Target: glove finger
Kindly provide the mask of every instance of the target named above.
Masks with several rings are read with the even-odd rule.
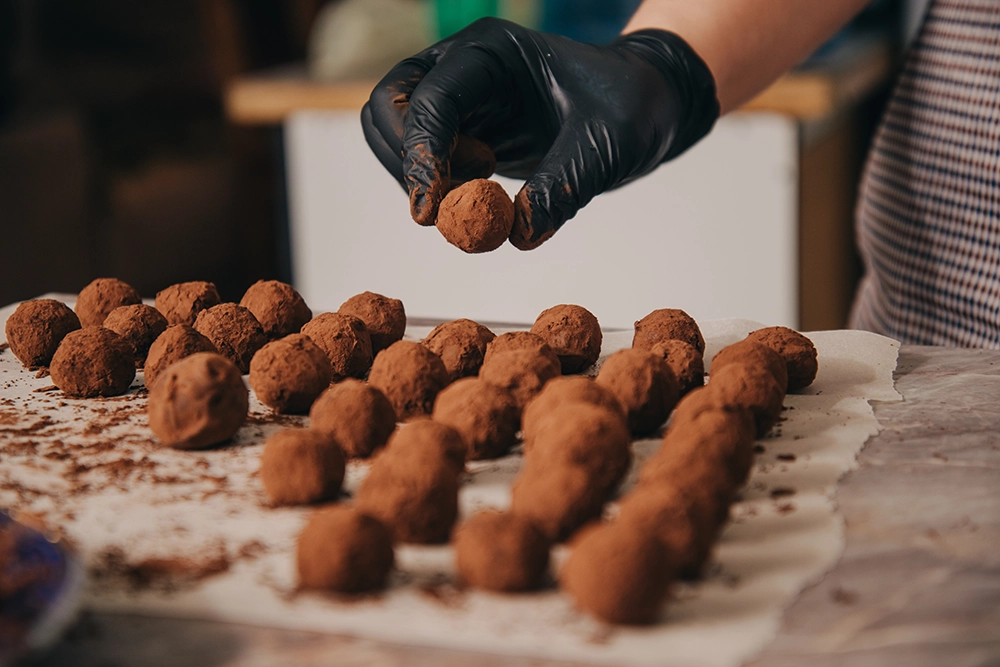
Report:
[[[372,115],[370,103],[366,103],[362,108],[361,119],[364,136],[369,147],[382,165],[405,191],[406,187],[403,180],[401,151],[393,150],[386,141],[384,136],[376,129],[372,121]]]

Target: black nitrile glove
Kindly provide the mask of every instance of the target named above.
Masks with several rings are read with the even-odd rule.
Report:
[[[531,30],[501,19],[481,19],[449,38],[398,64],[375,88],[361,115],[367,142],[388,171],[409,190],[412,219],[423,225],[434,225],[438,206],[451,185],[450,156],[460,132],[485,142],[494,151],[499,175],[528,179],[515,199],[515,223],[509,240],[524,251],[539,246],[595,196],[653,171],[659,164],[682,153],[710,130],[719,114],[714,81],[708,67],[679,36],[662,30],[644,30],[620,37],[608,46],[595,46]]]

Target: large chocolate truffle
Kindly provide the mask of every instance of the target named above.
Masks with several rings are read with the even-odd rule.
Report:
[[[69,333],[80,329],[81,325],[77,315],[64,303],[50,299],[28,300],[20,304],[7,320],[5,327],[6,339],[14,355],[27,367],[47,366],[50,362],[63,338]]]
[[[119,306],[137,304],[142,302],[139,294],[134,288],[120,280],[112,278],[97,278],[81,290],[77,299],[75,310],[83,327],[96,326],[101,326],[109,313]]]
[[[718,370],[711,373],[707,388],[716,403],[723,406],[730,405],[748,409],[754,416],[758,437],[765,435],[777,421],[781,411],[784,393],[774,376],[765,369],[736,362],[733,362]]]
[[[540,392],[546,382],[560,375],[560,367],[558,361],[530,349],[524,349],[497,353],[489,356],[480,370],[480,378],[506,390],[514,397],[519,413]]]
[[[253,356],[267,341],[262,328],[255,316],[247,309],[232,303],[223,303],[200,312],[197,317],[194,328],[209,339],[220,353],[230,359],[242,373],[247,373]]]
[[[345,475],[345,458],[337,442],[327,433],[301,428],[281,430],[267,439],[261,458],[260,478],[271,504],[280,505],[306,504],[335,498],[339,492]]]
[[[668,552],[674,556],[680,576],[689,579],[697,578],[709,556],[713,539],[716,533],[712,517],[700,517],[693,507],[688,497],[677,488],[667,485],[649,485],[639,487],[624,497],[620,503],[618,521],[642,533],[648,534],[660,540]]]
[[[135,362],[128,344],[117,334],[103,327],[89,326],[66,335],[55,352],[50,365],[50,372],[53,384],[69,396],[83,398],[118,395],[127,391],[135,376]]]
[[[370,370],[373,359],[372,345],[368,330],[359,318],[339,313],[322,313],[304,325],[301,332],[311,338],[326,354],[330,362],[333,382],[338,382],[346,378],[364,378]]]
[[[268,343],[255,354],[251,362],[249,379],[250,385],[259,400],[277,412],[294,414],[308,412],[315,399],[329,386],[331,379],[330,363],[326,355],[308,336],[301,334],[291,334],[283,338]]]
[[[635,332],[633,340],[633,348],[650,349],[658,342],[671,339],[683,340],[697,349],[699,353],[704,354],[705,346],[705,341],[698,325],[685,311],[678,309],[660,309],[652,312],[648,315],[635,323]]]
[[[681,397],[685,395],[694,389],[704,386],[704,362],[702,354],[690,344],[684,341],[673,339],[657,342],[649,350],[664,359],[678,380]]]
[[[545,340],[559,358],[564,374],[578,373],[594,364],[600,355],[603,336],[598,320],[589,310],[577,305],[558,305],[541,312],[530,331]]]
[[[152,387],[157,377],[172,364],[186,357],[199,352],[217,352],[213,343],[207,338],[188,325],[178,324],[169,327],[151,344],[144,368],[144,381],[147,388]]]
[[[129,346],[133,354],[137,368],[141,368],[145,364],[150,347],[155,340],[164,332],[168,325],[166,318],[156,309],[145,304],[135,304],[116,308],[105,318],[104,327],[113,331],[121,336]]]
[[[214,283],[203,281],[191,281],[172,285],[157,293],[155,300],[155,308],[165,316],[169,325],[183,324],[193,326],[199,312],[219,304],[222,301]]]
[[[551,541],[560,542],[568,538],[585,523],[599,517],[606,499],[606,492],[596,487],[587,471],[581,467],[570,465],[549,467],[529,461],[513,483],[511,500],[511,512],[528,520]]]
[[[400,300],[369,292],[364,292],[350,298],[341,305],[338,312],[342,314],[351,315],[360,319],[365,325],[370,335],[373,353],[377,353],[403,338],[406,326],[406,316],[403,304]]]
[[[384,445],[396,426],[396,417],[391,404],[379,390],[363,382],[353,379],[346,379],[325,390],[313,404],[310,413],[310,425],[313,429],[329,433],[340,445],[349,458],[366,458]]]
[[[299,538],[297,548],[297,564],[300,586],[304,588],[329,590],[342,593],[360,593],[383,588],[394,563],[393,547],[389,532],[379,521],[350,507],[339,505],[322,509],[313,514]]]
[[[665,361],[648,350],[632,348],[617,351],[606,359],[601,368],[596,381],[614,393],[625,410],[630,430],[636,435],[644,435],[652,433],[664,423],[680,397],[677,379]]]
[[[468,448],[462,436],[453,428],[445,424],[426,419],[422,419],[401,425],[389,438],[384,455],[395,460],[396,463],[409,465],[414,468],[436,467],[438,463],[443,463],[452,470],[456,476],[464,471],[468,452]]]
[[[486,327],[468,319],[460,319],[437,325],[421,343],[441,358],[452,380],[477,374],[483,362],[487,346],[496,336]]]
[[[783,357],[787,366],[788,380],[787,391],[797,391],[811,384],[815,378],[818,368],[817,352],[812,341],[805,336],[787,327],[776,326],[762,329],[752,332],[746,339],[766,345]]]
[[[730,363],[743,363],[749,366],[763,368],[772,374],[778,382],[779,386],[786,390],[788,383],[787,367],[784,358],[768,346],[752,341],[747,338],[724,348],[713,357],[711,364],[711,369],[713,373],[720,370]]]
[[[618,413],[624,416],[623,408],[613,393],[602,385],[597,383],[593,377],[582,375],[556,377],[548,381],[538,395],[529,402],[524,411],[521,421],[525,454],[530,448],[530,443],[533,438],[539,424],[542,420],[561,406],[572,403],[585,403],[600,406]]]
[[[541,336],[527,331],[514,331],[501,334],[495,338],[488,344],[484,358],[484,364],[494,355],[504,352],[523,350],[528,350],[538,353],[551,359],[562,368],[558,357],[552,349]]]
[[[166,369],[150,390],[148,404],[149,427],[162,443],[177,449],[198,449],[220,444],[234,435],[245,421],[248,413],[248,392],[237,366],[225,356],[211,352],[200,352],[186,357]]]
[[[471,586],[491,591],[510,592],[538,589],[548,568],[550,541],[527,520],[514,514],[494,511],[484,511],[478,513],[459,526],[455,533],[454,541],[457,570],[462,581]]]
[[[260,280],[249,287],[240,301],[240,305],[250,311],[260,323],[266,336],[271,339],[277,339],[299,331],[312,317],[312,312],[301,296],[291,285],[275,280]]]
[[[446,195],[439,206],[436,223],[438,229],[448,242],[468,253],[485,253],[499,248],[507,240],[513,225],[515,205],[499,183],[485,179],[475,179],[457,186]]]
[[[423,345],[408,341],[399,341],[379,353],[375,358],[369,377],[369,383],[384,393],[394,408],[397,418],[404,421],[413,417],[431,413],[436,395],[449,383],[449,375],[441,359]]]
[[[432,418],[436,421],[451,426],[462,436],[468,447],[468,458],[472,460],[494,458],[505,455],[515,443],[520,420],[518,408],[512,395],[507,391],[477,378],[463,378],[453,383],[440,392],[435,401]]]

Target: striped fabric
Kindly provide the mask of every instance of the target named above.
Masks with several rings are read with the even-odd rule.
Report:
[[[933,0],[919,37],[913,45],[874,142],[862,180],[857,215],[858,242],[866,269],[854,308],[851,325],[889,335],[906,343],[1000,348],[1000,0]]]

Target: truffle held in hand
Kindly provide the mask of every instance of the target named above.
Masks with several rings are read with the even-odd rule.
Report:
[[[310,413],[310,427],[332,435],[349,458],[366,458],[385,445],[396,426],[396,417],[391,404],[379,390],[366,383],[353,379],[346,379],[326,389],[313,404]]]
[[[312,318],[312,312],[302,297],[291,285],[275,280],[260,280],[249,287],[242,298],[239,305],[249,310],[259,321],[267,338],[272,339],[281,338],[290,334],[299,333],[304,324]]]
[[[593,365],[599,359],[603,337],[599,322],[591,312],[581,306],[564,304],[555,306],[544,311],[538,316],[530,331],[545,340],[559,358],[563,374],[571,374],[578,373]]]
[[[505,455],[516,443],[516,435],[519,428],[520,414],[513,396],[507,391],[477,378],[463,378],[451,384],[439,393],[435,402],[432,417],[435,421],[451,426],[461,435],[468,447],[468,459],[475,460],[494,458]]]
[[[220,444],[233,436],[247,419],[249,394],[238,368],[228,358],[216,353],[202,352],[187,357],[169,367],[149,391],[148,410],[149,426],[158,439],[165,445],[178,449],[200,449]]]
[[[120,395],[127,391],[135,376],[135,362],[130,347],[119,335],[108,329],[96,326],[91,326],[69,333],[64,337],[52,359],[50,372],[53,384],[69,396],[83,398]]]
[[[481,511],[457,527],[454,539],[457,570],[460,577],[465,583],[474,587],[492,591],[507,592],[534,590],[541,586],[543,577],[548,569],[550,541],[526,519],[513,514],[494,511]]]
[[[360,593],[383,588],[394,563],[394,555],[391,538],[385,526],[375,519],[347,506],[337,505],[314,512],[299,537],[296,556],[299,581],[302,588],[328,590],[341,593]]]
[[[255,316],[247,309],[232,303],[223,303],[198,313],[194,327],[197,331],[207,337],[221,354],[231,360],[242,373],[247,373],[253,356],[267,341],[262,328]]]
[[[165,316],[169,325],[183,324],[193,326],[199,312],[219,304],[222,301],[214,283],[203,281],[191,281],[172,285],[157,293],[155,300],[155,308]]]
[[[132,351],[137,368],[141,368],[145,364],[150,347],[155,340],[164,332],[168,325],[166,318],[156,309],[145,304],[135,304],[116,308],[106,318],[103,326],[119,334],[126,342]]]
[[[452,380],[477,374],[483,362],[488,344],[497,337],[488,328],[469,319],[460,319],[443,323],[434,328],[421,343],[441,358]]]
[[[485,179],[475,179],[457,186],[445,196],[438,209],[436,226],[448,242],[467,253],[485,253],[499,248],[509,237],[514,221],[514,203],[499,183]]]
[[[408,341],[399,341],[377,354],[369,376],[369,383],[383,393],[393,406],[397,418],[404,421],[413,417],[431,414],[436,394],[449,383],[449,375],[441,359],[423,345]]]
[[[200,352],[217,352],[213,343],[207,338],[188,325],[179,324],[168,327],[151,345],[146,360],[143,373],[146,388],[152,387],[157,377],[171,365],[190,355]]]
[[[329,434],[303,428],[293,428],[280,431],[268,438],[261,456],[260,478],[269,499],[274,505],[288,505],[307,504],[335,498],[339,494],[345,473],[345,457],[338,444]]]
[[[79,318],[66,304],[52,299],[38,299],[26,301],[20,304],[7,320],[5,327],[7,341],[13,354],[27,367],[48,366],[65,335],[81,328]]]
[[[301,333],[310,337],[326,354],[331,366],[332,381],[338,382],[346,378],[364,378],[370,370],[373,358],[371,339],[365,325],[359,318],[349,315],[337,313],[322,313],[311,320],[302,327]]]
[[[642,349],[650,349],[658,342],[671,339],[682,340],[693,346],[700,354],[704,354],[705,346],[705,340],[695,320],[683,310],[677,309],[660,309],[654,311],[635,323],[635,330],[632,347]]]
[[[406,326],[406,316],[403,304],[400,300],[367,291],[350,298],[341,305],[337,312],[342,314],[351,315],[360,319],[365,325],[369,333],[373,350],[375,354],[403,338]]]
[[[815,379],[818,369],[817,351],[811,340],[805,336],[787,327],[776,326],[754,331],[748,336],[748,340],[766,345],[783,357],[787,366],[788,382],[787,391],[797,391],[810,385]]]
[[[251,361],[249,379],[250,385],[259,400],[277,412],[289,414],[302,414],[308,412],[314,401],[329,385],[331,380],[330,364],[326,355],[309,337],[302,334],[291,334],[283,338],[270,342],[259,350]]]
[[[101,326],[109,313],[117,307],[141,303],[141,297],[135,289],[126,283],[114,278],[97,278],[80,291],[76,302],[75,311],[78,316],[82,327],[95,326]]]

